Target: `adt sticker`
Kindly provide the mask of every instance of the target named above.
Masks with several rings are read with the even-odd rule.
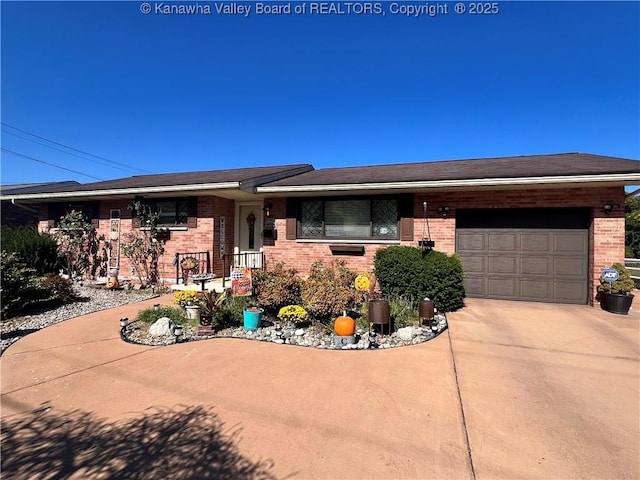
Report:
[[[607,282],[613,282],[619,279],[619,275],[618,271],[612,268],[608,268],[604,270],[603,271],[601,275],[603,280]]]

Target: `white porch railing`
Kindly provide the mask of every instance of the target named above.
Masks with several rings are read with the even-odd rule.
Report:
[[[625,266],[630,272],[632,279],[636,280],[640,280],[640,259],[629,258],[625,258]]]

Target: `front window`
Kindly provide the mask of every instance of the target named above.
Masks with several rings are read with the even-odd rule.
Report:
[[[97,220],[99,217],[99,204],[96,202],[87,202],[83,203],[51,203],[49,206],[49,216],[53,221],[53,226],[57,228],[60,219],[73,211],[78,212],[82,212],[88,221]]]
[[[189,198],[180,198],[176,199],[166,198],[165,199],[151,200],[145,200],[145,203],[151,207],[152,212],[160,214],[159,215],[158,225],[166,227],[173,226],[185,226],[188,224],[189,214]]]
[[[188,201],[185,199],[180,199],[176,200],[160,200],[155,202],[155,205],[152,205],[153,211],[159,213],[159,225],[186,225],[188,218]]]
[[[349,199],[303,200],[300,205],[299,238],[342,238],[365,239],[369,238],[380,239],[398,239],[398,200],[394,198],[347,198]]]

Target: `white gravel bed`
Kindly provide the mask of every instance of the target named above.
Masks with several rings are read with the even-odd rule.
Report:
[[[127,304],[138,302],[159,296],[158,294],[143,290],[109,290],[84,286],[74,285],[74,291],[82,300],[50,310],[36,314],[13,317],[2,322],[1,327],[2,336],[0,353],[4,352],[8,347],[26,334],[69,319],[102,310],[108,309]]]

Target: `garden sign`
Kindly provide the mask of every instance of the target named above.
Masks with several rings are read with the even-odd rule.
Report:
[[[603,269],[601,276],[604,281],[609,282],[610,288],[610,293],[612,289],[612,282],[618,280],[619,276],[619,275],[618,271],[612,268],[608,268],[604,270]]]

